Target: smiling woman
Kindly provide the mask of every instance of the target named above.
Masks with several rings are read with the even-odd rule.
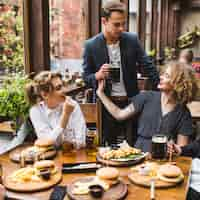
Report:
[[[195,78],[194,73],[190,67],[183,63],[176,62],[172,62],[167,65],[166,71],[160,77],[160,82],[158,86],[160,92],[153,91],[149,91],[141,93],[132,98],[132,102],[125,108],[121,109],[111,102],[105,95],[103,91],[104,87],[103,81],[99,81],[99,86],[97,92],[97,94],[106,108],[112,115],[114,117],[119,120],[124,120],[133,116],[134,115],[139,114],[138,119],[138,128],[137,132],[138,136],[136,143],[136,147],[141,149],[145,152],[147,151],[151,151],[151,139],[153,135],[158,134],[163,134],[172,139],[178,144],[182,146],[188,143],[189,139],[192,134],[192,120],[190,112],[186,106],[187,103],[191,101],[194,97],[195,93],[197,87]]]
[[[54,140],[57,145],[61,145],[63,136],[68,137],[71,142],[72,142],[76,148],[80,148],[85,146],[86,128],[85,120],[78,104],[78,103],[73,100],[69,97],[65,96],[64,92],[63,82],[59,73],[52,72],[48,71],[44,71],[35,76],[32,82],[28,84],[26,90],[29,101],[33,105],[30,111],[30,118],[35,129],[38,138],[44,138],[49,137]],[[72,129],[74,133],[73,138],[72,139],[68,130]]]

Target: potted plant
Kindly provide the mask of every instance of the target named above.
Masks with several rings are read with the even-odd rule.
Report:
[[[4,118],[8,119],[14,122],[15,128],[18,129],[21,124],[26,118],[28,116],[29,106],[25,96],[25,90],[24,88],[26,83],[30,82],[28,78],[23,72],[19,72],[8,76],[4,79],[0,89],[0,116]]]

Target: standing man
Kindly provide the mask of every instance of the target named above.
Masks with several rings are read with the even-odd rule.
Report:
[[[155,87],[159,81],[159,77],[156,69],[142,48],[136,34],[125,32],[126,19],[127,17],[125,4],[115,0],[111,1],[107,1],[102,9],[102,16],[101,21],[103,25],[103,32],[86,41],[83,57],[83,69],[84,71],[83,76],[85,81],[88,86],[93,88],[95,93],[97,88],[98,80],[104,79],[106,82],[105,92],[110,96],[113,102],[122,108],[129,104],[129,99],[138,93],[137,80],[137,64],[141,65],[144,71],[149,77],[152,82],[153,87]],[[113,144],[125,136],[129,143],[129,144],[133,145],[135,134],[129,130],[131,121],[121,122],[116,121],[103,107],[102,115],[103,131],[103,142],[108,142],[108,144]],[[111,65],[120,68],[120,80],[116,82],[110,80],[109,69]]]

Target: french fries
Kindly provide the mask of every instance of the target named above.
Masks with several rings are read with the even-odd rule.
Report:
[[[25,167],[27,168],[22,168],[12,173],[9,177],[13,182],[20,182],[18,183],[33,181],[40,181],[40,179],[36,174],[35,169],[31,167]]]
[[[141,153],[141,151],[142,150],[131,147],[122,147],[116,150],[111,150],[106,152],[101,155],[102,157],[103,158],[107,160],[115,158],[115,159],[118,158],[122,158],[126,157],[130,155],[137,154]]]

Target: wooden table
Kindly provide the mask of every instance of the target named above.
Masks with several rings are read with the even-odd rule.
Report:
[[[179,165],[183,171],[185,178],[183,183],[173,188],[165,189],[156,189],[156,199],[169,200],[184,200],[186,196],[188,184],[188,178],[190,171],[191,163],[191,159],[187,157],[180,157],[176,159],[178,167]],[[126,199],[129,200],[139,199],[140,200],[150,200],[150,192],[149,188],[144,188],[133,184],[128,180],[127,176],[130,172],[130,167],[126,167],[124,168],[119,168],[121,177],[124,181],[124,182],[128,184],[128,194]],[[84,150],[82,150],[77,152],[73,155],[63,156],[61,152],[59,152],[57,158],[56,156],[55,161],[60,168],[62,164],[64,162],[68,163],[71,162],[91,161],[95,161],[95,156],[88,156]],[[45,200],[49,199],[49,196],[53,189],[48,190],[39,192],[24,194],[26,193],[17,193],[9,191],[7,193],[8,197],[13,197],[21,199],[32,200]],[[3,166],[3,175],[9,174],[15,169],[19,168],[19,165],[11,162],[8,157],[8,153],[4,155],[0,156],[0,162]],[[78,178],[90,175],[95,175],[92,173],[79,174],[77,173],[75,174],[64,174],[63,179],[60,185],[66,185],[70,183],[74,178]],[[67,197],[64,199],[68,199]]]
[[[0,125],[0,133],[14,133],[15,132],[12,127],[11,124],[11,122],[9,121],[4,121],[6,122],[1,122]]]
[[[193,101],[189,104],[187,104],[188,107],[191,113],[193,120],[194,121],[200,121],[200,101]]]

